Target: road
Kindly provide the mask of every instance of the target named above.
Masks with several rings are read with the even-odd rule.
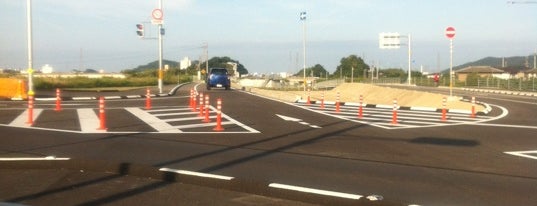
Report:
[[[17,176],[23,176],[37,185],[39,174],[48,174],[53,169],[63,168],[77,180],[87,178],[79,175],[82,167],[98,179],[105,174],[119,174],[118,181],[135,191],[120,189],[105,184],[102,190],[68,187],[79,194],[65,203],[70,204],[104,203],[121,204],[151,200],[154,192],[162,190],[174,195],[177,191],[191,191],[182,197],[187,205],[207,205],[207,200],[198,196],[199,191],[212,195],[222,205],[248,205],[263,200],[266,205],[314,204],[335,205],[533,205],[537,200],[533,194],[537,187],[537,125],[536,97],[524,97],[473,93],[457,90],[455,95],[472,96],[491,105],[493,112],[473,118],[465,114],[447,113],[447,120],[441,120],[440,112],[398,111],[398,121],[393,125],[391,109],[363,108],[364,118],[356,117],[357,106],[345,106],[337,113],[332,105],[322,109],[317,105],[274,101],[238,90],[225,91],[216,89],[205,91],[203,85],[190,84],[180,87],[174,96],[153,98],[151,108],[146,110],[145,99],[106,99],[106,131],[95,130],[91,120],[81,118],[81,111],[97,113],[97,100],[64,101],[62,111],[54,111],[54,101],[38,101],[35,109],[43,109],[31,127],[16,123],[15,118],[24,119],[26,102],[2,102],[0,122],[2,134],[0,149],[3,158],[56,156],[72,158],[65,161],[1,161],[0,171],[14,175],[0,178],[1,182],[11,183],[0,187],[0,200],[32,204],[63,200],[59,197],[74,193],[57,192],[48,188],[37,191],[27,188]],[[189,95],[191,87],[211,97],[210,123],[202,123],[204,117],[189,108]],[[224,131],[215,131],[216,98],[222,98]],[[446,93],[446,89],[426,88],[411,88]],[[97,194],[92,200],[79,191]],[[14,187],[22,187],[21,192],[6,192]],[[167,182],[169,173],[174,173],[173,184]],[[184,171],[193,172],[212,178],[193,176]],[[142,184],[138,180],[150,185],[137,190]],[[384,197],[379,201],[368,201],[375,198]],[[294,187],[282,190],[281,185]]]

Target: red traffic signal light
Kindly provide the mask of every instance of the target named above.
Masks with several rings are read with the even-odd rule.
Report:
[[[144,25],[142,24],[136,24],[137,30],[136,32],[139,37],[143,37],[144,35]]]

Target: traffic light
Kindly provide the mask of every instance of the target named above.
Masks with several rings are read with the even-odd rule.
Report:
[[[142,24],[136,24],[137,30],[136,32],[139,37],[142,38],[144,37],[144,25]]]

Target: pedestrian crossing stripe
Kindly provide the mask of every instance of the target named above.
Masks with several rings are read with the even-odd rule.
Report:
[[[0,124],[2,126],[42,130],[77,133],[119,133],[123,134],[138,133],[228,133],[260,133],[260,132],[238,121],[223,113],[221,125],[235,125],[232,130],[212,131],[216,124],[216,109],[210,105],[209,110],[209,117],[212,122],[204,123],[200,121],[205,118],[198,116],[199,112],[194,112],[188,107],[173,107],[148,110],[136,107],[131,107],[121,108],[136,117],[140,121],[151,127],[155,131],[114,131],[112,127],[107,130],[98,130],[100,119],[93,108],[82,108],[76,109],[76,117],[80,126],[80,130],[59,129],[38,127],[27,124],[28,112],[29,111],[25,110],[7,124]],[[38,117],[42,117],[43,109],[33,109],[33,120],[39,122]]]
[[[308,110],[322,114],[345,120],[378,127],[386,129],[399,129],[418,128],[429,127],[450,126],[483,122],[494,120],[496,118],[491,116],[479,115],[475,117],[470,117],[470,115],[465,113],[449,113],[445,120],[441,120],[441,113],[436,110],[405,110],[397,109],[397,121],[394,125],[392,121],[393,113],[393,108],[385,107],[362,107],[363,111],[361,119],[358,115],[358,109],[359,105],[342,105],[339,112],[337,112],[334,105],[325,105],[324,109],[314,104],[309,104],[298,102],[295,105]]]

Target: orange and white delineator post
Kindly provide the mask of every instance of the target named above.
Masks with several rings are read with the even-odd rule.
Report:
[[[55,111],[61,111],[61,93],[59,88],[57,88],[56,91],[56,104]]]
[[[206,123],[212,122],[211,121],[209,117],[209,112],[210,114],[209,109],[209,96],[207,93],[205,96],[205,111],[204,115],[205,117],[202,121]]]
[[[323,109],[325,108],[324,101],[324,90],[321,95],[321,101],[320,108]]]
[[[473,96],[471,101],[472,105],[471,110],[471,117],[474,118],[476,117],[475,106],[476,101],[474,96]]]
[[[393,102],[393,107],[392,122],[390,123],[394,124],[397,124],[397,99],[394,99]]]
[[[204,113],[204,98],[203,93],[199,93],[199,112],[198,116],[201,117],[203,117]]]
[[[147,88],[146,91],[146,105],[145,109],[147,110],[151,109],[151,93],[149,88]]]
[[[223,131],[224,129],[221,122],[222,121],[221,114],[222,106],[222,102],[221,98],[218,98],[217,101],[217,109],[216,124],[215,128],[212,129],[215,131]]]
[[[335,107],[336,105],[336,110],[334,111],[339,112],[340,112],[340,94],[338,90],[336,98],[336,103]]]
[[[34,101],[34,96],[32,95],[28,95],[28,118],[26,123],[30,126],[32,126],[34,122],[33,121],[33,117]]]
[[[189,104],[189,106],[192,110],[193,108],[193,97],[194,99],[193,95],[194,95],[193,89],[190,89]]]
[[[442,114],[441,119],[442,121],[446,121],[446,112],[447,114],[446,107],[446,97],[443,97],[442,102]]]
[[[308,89],[307,97],[307,101],[306,104],[309,105],[311,104],[310,93],[310,89]]]
[[[101,96],[99,100],[99,116],[100,122],[98,130],[107,130],[106,125],[105,108],[105,102],[104,97]]]
[[[363,97],[364,96],[360,95],[359,100],[359,107],[358,114],[358,118],[362,118],[363,116]]]

